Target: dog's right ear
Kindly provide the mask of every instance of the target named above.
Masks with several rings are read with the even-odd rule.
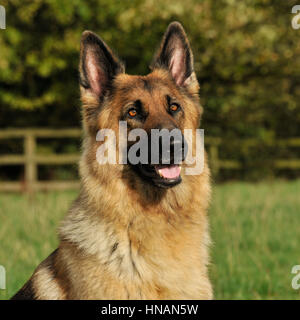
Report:
[[[107,91],[111,87],[112,81],[117,74],[124,72],[124,66],[116,56],[112,52],[110,48],[95,34],[89,31],[85,31],[82,36],[80,54],[80,64],[79,68],[80,76],[80,84],[83,91],[87,90],[99,101],[101,101]]]
[[[194,65],[193,54],[186,34],[181,24],[175,21],[169,25],[165,33],[159,49],[150,67],[153,70],[157,68],[162,68],[169,71],[170,74],[177,86],[186,88],[193,96],[198,96],[199,86],[194,69]]]

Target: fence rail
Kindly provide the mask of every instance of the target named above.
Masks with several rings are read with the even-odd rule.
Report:
[[[38,165],[51,165],[74,164],[78,162],[80,154],[57,154],[45,155],[37,154],[37,138],[80,138],[82,134],[81,129],[74,128],[66,129],[40,129],[34,128],[32,129],[12,129],[0,130],[0,140],[19,138],[23,139],[24,147],[24,154],[14,155],[0,155],[0,166],[19,165],[24,165],[25,169],[24,182],[0,181],[0,191],[25,191],[29,193],[39,190],[56,190],[73,189],[79,187],[79,181],[39,181],[37,177],[37,169]],[[205,137],[205,143],[210,159],[210,164],[214,175],[218,174],[219,170],[224,169],[243,169],[242,163],[229,159],[220,159],[219,153],[219,149],[222,142],[222,138]],[[300,159],[275,159],[274,166],[279,169],[300,169]],[[270,141],[269,146],[274,145],[282,147],[300,147],[300,138],[290,138],[285,140],[280,139],[275,141]],[[243,148],[253,147],[259,143],[257,140],[247,139],[242,142]]]
[[[29,193],[39,190],[60,190],[78,188],[80,183],[77,181],[38,181],[37,174],[37,165],[52,165],[73,164],[78,162],[79,158],[79,154],[62,154],[40,155],[36,153],[37,138],[81,138],[81,129],[70,129],[9,129],[0,131],[0,139],[22,138],[24,142],[24,154],[20,155],[0,155],[0,166],[7,165],[5,166],[19,164],[25,166],[24,182],[0,181],[0,191],[26,191]]]

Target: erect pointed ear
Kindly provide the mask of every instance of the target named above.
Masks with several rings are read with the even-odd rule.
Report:
[[[187,87],[193,84],[198,88],[198,83],[194,72],[193,55],[186,35],[184,30],[182,26],[179,22],[172,22],[168,27],[164,35],[161,43],[160,48],[157,53],[151,66],[152,69],[159,68],[167,69],[170,73],[175,82],[179,86],[183,86]]]
[[[95,34],[89,31],[85,31],[82,36],[81,42],[80,59],[80,64],[79,68],[80,74],[80,85],[85,89],[90,91],[95,96],[100,99],[102,98],[111,85],[113,78],[118,74],[124,72],[124,66],[112,52],[110,48]]]

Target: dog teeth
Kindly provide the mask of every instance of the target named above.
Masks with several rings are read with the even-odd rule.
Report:
[[[158,172],[159,176],[163,178],[163,176],[161,172],[161,169],[160,169],[156,172]]]

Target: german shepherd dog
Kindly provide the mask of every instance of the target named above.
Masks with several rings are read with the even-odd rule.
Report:
[[[188,166],[183,154],[180,165],[171,161],[169,165],[157,164],[98,164],[97,149],[105,142],[97,140],[97,132],[104,127],[119,132],[119,121],[126,121],[128,132],[139,127],[149,133],[152,129],[178,129],[183,133],[185,129],[191,129],[194,135],[199,127],[202,110],[198,97],[199,86],[193,67],[193,55],[184,30],[180,23],[174,22],[169,25],[151,65],[151,73],[145,76],[127,75],[123,64],[106,44],[94,33],[87,31],[82,34],[79,72],[84,134],[82,156],[80,162],[81,187],[79,195],[72,205],[59,230],[60,243],[57,249],[39,265],[30,279],[11,299],[212,299],[212,289],[208,274],[209,255],[208,250],[210,242],[207,214],[211,194],[210,175],[205,154],[203,169],[199,175],[187,175],[181,170]],[[173,139],[171,144],[178,143]]]

